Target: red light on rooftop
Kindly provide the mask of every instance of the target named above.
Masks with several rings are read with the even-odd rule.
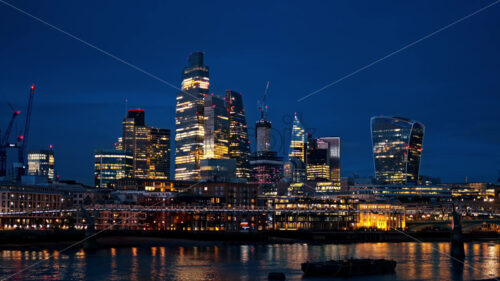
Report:
[[[53,145],[51,143],[49,146],[50,149],[53,149]]]
[[[18,110],[19,111],[15,111],[15,114],[18,115],[22,112]]]
[[[22,140],[23,138],[24,140],[24,136],[22,135],[18,137],[18,138]]]
[[[144,112],[144,109],[143,109],[137,108],[139,109],[130,109],[129,112]]]
[[[32,90],[36,89],[35,88],[35,84],[32,84],[30,88]]]

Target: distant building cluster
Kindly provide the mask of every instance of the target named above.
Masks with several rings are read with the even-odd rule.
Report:
[[[131,109],[123,120],[122,126],[122,136],[115,145],[115,150],[105,149],[100,149],[96,150],[94,156],[95,160],[94,169],[95,187],[101,188],[106,187],[109,183],[122,178],[170,179],[170,158],[171,153],[170,130],[151,127],[147,126],[145,122],[145,111],[141,109]]]
[[[122,122],[122,133],[113,148],[96,149],[94,153],[94,187],[86,186],[69,181],[60,181],[56,173],[53,149],[30,151],[27,155],[27,173],[15,181],[5,181],[5,156],[10,143],[4,142],[0,148],[0,178],[0,230],[21,229],[108,229],[198,231],[260,231],[271,230],[352,231],[390,230],[399,229],[415,231],[442,226],[451,220],[450,214],[458,203],[462,208],[462,214],[471,222],[480,218],[481,223],[471,224],[469,230],[500,231],[497,220],[500,215],[497,205],[499,198],[500,184],[486,183],[462,183],[442,184],[439,179],[422,176],[420,172],[425,127],[422,123],[403,117],[376,116],[370,119],[374,173],[371,177],[341,177],[341,139],[337,136],[313,136],[304,125],[298,113],[291,118],[290,144],[286,143],[287,153],[281,156],[273,148],[272,124],[267,115],[266,92],[258,107],[260,115],[255,124],[255,144],[252,152],[242,93],[227,89],[223,95],[210,94],[209,67],[204,64],[204,53],[196,52],[190,55],[182,74],[181,91],[177,93],[175,111],[175,135],[168,129],[148,126],[144,109],[129,109]],[[173,160],[171,149],[173,137],[175,141]]]

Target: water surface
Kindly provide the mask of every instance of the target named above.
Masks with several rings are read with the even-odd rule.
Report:
[[[348,280],[470,280],[496,277],[500,275],[500,244],[493,242],[471,243],[465,245],[466,256],[465,266],[461,267],[451,262],[450,258],[438,252],[449,253],[449,243],[373,243],[312,245],[299,244],[247,245],[209,244],[197,245],[193,243],[174,242],[165,246],[121,248],[111,248],[94,251],[75,250],[61,253],[55,250],[0,250],[0,276],[4,277],[44,259],[49,259],[12,278],[11,280],[184,280],[267,280],[267,273],[274,271],[284,272],[289,280],[323,280],[316,278],[303,278],[300,266],[302,262],[344,258],[346,257],[395,259],[398,263],[395,274],[375,277],[349,278]],[[327,280],[346,280],[337,278]]]

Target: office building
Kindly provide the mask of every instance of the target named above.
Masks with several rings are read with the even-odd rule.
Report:
[[[320,141],[328,143],[328,161],[330,168],[330,173],[329,180],[340,183],[341,179],[340,160],[340,144],[341,142],[340,137],[320,137],[319,139]]]
[[[304,128],[302,124],[298,118],[296,112],[294,115],[292,129],[290,147],[288,157],[296,157],[305,163],[306,151],[306,133]]]
[[[296,157],[291,156],[293,157],[288,157],[288,160],[284,163],[283,168],[283,177],[288,180],[288,181],[293,183],[302,182],[306,180],[307,179],[306,166],[304,162],[300,159]]]
[[[260,120],[256,122],[256,127],[255,131],[256,135],[256,153],[257,155],[261,154],[265,154],[271,150],[271,131],[272,125],[270,121],[267,121],[263,119]]]
[[[226,109],[224,100],[212,94],[204,97],[204,155],[203,159],[227,159],[229,156],[229,121],[228,112]]]
[[[329,143],[322,140],[310,137],[308,140],[307,151],[306,160],[307,158],[307,180],[330,180],[330,164],[329,157],[330,153],[329,148]]]
[[[422,123],[402,117],[389,117],[382,116],[371,118],[371,129],[374,159],[376,182],[383,184],[418,184],[419,172],[425,127]]]
[[[256,153],[251,155],[250,159],[251,173],[251,177],[249,182],[261,185],[261,188],[270,190],[269,193],[276,193],[276,187],[282,176],[282,168],[283,162],[281,157],[278,157],[276,152],[271,150],[271,140],[270,136],[271,128],[271,122],[261,119],[256,122]]]
[[[246,119],[245,116],[245,111],[243,104],[242,96],[240,93],[230,90],[226,90],[226,105],[229,115],[229,158],[236,160],[236,176],[239,178],[248,180],[250,177],[250,171],[251,171],[249,162],[250,150],[250,144]]]
[[[113,150],[96,150],[95,153],[94,171],[95,187],[99,188],[103,188],[107,187],[109,183],[123,178],[130,178],[133,174],[133,156],[131,152],[119,150]]]
[[[217,182],[232,182],[236,180],[236,160],[227,158],[225,159],[218,159],[210,158],[208,159],[202,159],[201,162],[200,173],[202,181],[203,180]]]
[[[37,150],[35,151],[30,151],[27,156],[28,160],[28,175],[35,176],[42,176],[47,177],[48,181],[50,182],[54,181],[55,177],[55,167],[54,150]]]
[[[170,172],[171,151],[170,140],[171,138],[169,129],[151,128],[149,136],[150,137],[149,141],[148,162],[148,178],[153,179],[171,179]]]
[[[133,156],[133,177],[140,178],[146,178],[148,175],[148,154],[150,134],[150,128],[145,125],[145,112],[141,109],[130,109],[123,121],[123,127],[122,146],[123,150],[130,152]]]
[[[189,60],[189,65],[185,67],[182,76],[182,83],[181,87],[182,91],[178,93],[176,101],[176,121],[175,152],[175,180],[198,180],[200,177],[200,161],[203,157],[204,131],[204,105],[203,96],[208,94],[209,90],[209,68],[203,64],[203,53],[199,52],[195,52],[190,55]]]

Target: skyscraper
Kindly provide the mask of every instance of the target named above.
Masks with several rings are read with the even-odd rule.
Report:
[[[204,155],[203,159],[227,159],[229,156],[229,121],[228,112],[226,109],[224,100],[212,94],[210,95],[205,95],[204,100]]]
[[[47,176],[48,181],[51,182],[55,179],[55,165],[54,150],[37,150],[35,151],[30,151],[27,156],[28,162],[28,175]]]
[[[301,161],[305,163],[306,151],[306,133],[304,128],[297,116],[297,114],[294,114],[290,146],[288,157],[298,157]]]
[[[203,157],[204,131],[204,107],[203,96],[208,94],[209,90],[209,68],[203,64],[203,53],[199,52],[195,52],[190,55],[189,60],[189,65],[184,68],[182,79],[182,91],[178,93],[176,101],[176,134],[175,139],[176,143],[175,148],[175,180],[196,180],[200,179],[200,161]]]
[[[170,179],[170,163],[171,157],[170,140],[171,138],[169,129],[151,128],[149,136],[148,165],[148,178],[153,179]]]
[[[330,180],[329,143],[322,140],[310,137],[308,140],[307,151],[307,179],[310,180],[322,179],[326,180]]]
[[[243,104],[242,96],[240,93],[230,90],[226,90],[226,105],[229,115],[229,158],[236,160],[236,177],[244,179],[250,179],[250,167],[249,163],[250,149],[250,143],[248,135],[247,123],[245,116],[245,111]]]
[[[378,183],[401,184],[418,184],[419,169],[425,128],[422,123],[402,117],[389,117],[382,116],[371,118],[371,131],[374,157],[375,175]]]
[[[145,125],[145,112],[141,109],[132,109],[128,111],[128,115],[123,119],[123,127],[122,146],[124,150],[132,153],[133,157],[133,177],[138,178],[146,178],[148,175],[148,158],[147,160],[148,153],[150,128]]]
[[[132,153],[120,150],[96,150],[94,155],[95,159],[94,166],[94,175],[95,187],[100,188],[107,187],[107,184],[113,181],[123,178],[132,176],[133,168],[133,158]]]
[[[264,119],[264,115],[261,115],[261,119],[256,122],[256,153],[251,155],[250,159],[251,173],[251,178],[249,182],[252,183],[259,184],[261,189],[271,190],[269,193],[276,193],[276,187],[282,176],[282,167],[283,163],[282,158],[277,156],[277,152],[271,150],[271,138],[270,134],[272,126],[271,122]]]
[[[329,180],[340,184],[341,178],[340,165],[341,161],[340,156],[341,156],[340,151],[341,140],[340,137],[322,137],[318,139],[329,144],[328,145],[328,160],[330,168],[330,173]]]
[[[271,122],[263,119],[260,120],[256,122],[256,127],[255,131],[256,135],[256,155],[261,154],[267,152],[269,152],[271,148],[271,130],[272,126]]]

